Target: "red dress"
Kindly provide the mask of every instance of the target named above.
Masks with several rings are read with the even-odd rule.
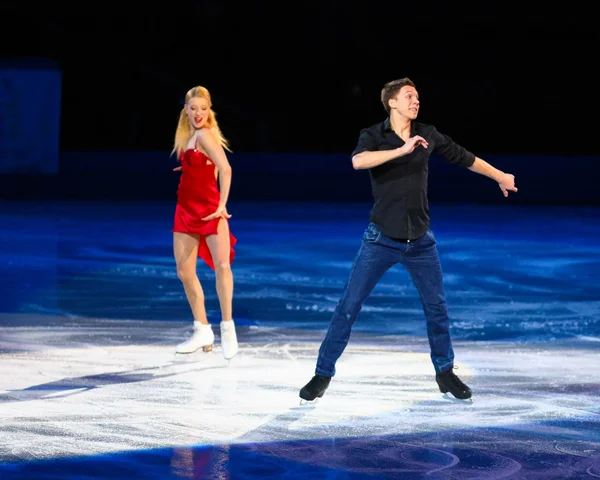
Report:
[[[210,235],[216,235],[220,220],[227,222],[226,218],[218,218],[206,221],[201,219],[217,211],[220,200],[220,196],[215,175],[215,166],[208,156],[196,149],[187,149],[180,158],[182,169],[177,194],[178,199],[175,212],[173,232],[177,232],[200,235],[198,254],[210,268],[214,270],[214,263],[205,238]],[[237,241],[230,231],[230,264],[234,261],[235,252],[233,248]]]

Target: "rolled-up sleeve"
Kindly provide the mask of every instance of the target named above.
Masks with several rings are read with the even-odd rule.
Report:
[[[433,153],[441,155],[445,160],[452,164],[458,164],[468,168],[468,167],[472,166],[475,161],[475,155],[456,143],[448,136],[441,133],[434,129],[432,135],[434,142],[434,148]]]
[[[365,151],[376,151],[378,147],[376,137],[373,132],[369,129],[362,129],[360,132],[358,141],[356,146],[351,156],[354,156]]]

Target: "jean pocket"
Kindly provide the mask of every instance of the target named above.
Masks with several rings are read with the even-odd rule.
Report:
[[[365,230],[364,234],[363,235],[363,241],[366,242],[371,243],[377,241],[380,235],[380,232],[378,228],[373,224],[369,224]]]

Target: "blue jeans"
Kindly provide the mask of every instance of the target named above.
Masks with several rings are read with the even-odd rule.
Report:
[[[320,347],[316,370],[316,374],[331,377],[335,375],[335,364],[345,349],[350,337],[351,329],[365,301],[386,271],[400,262],[408,271],[419,293],[425,316],[432,361],[436,373],[453,368],[454,355],[449,332],[449,321],[445,299],[441,266],[435,239],[431,231],[409,243],[398,242],[382,234],[374,224],[370,223],[364,233],[361,246],[352,267],[349,279],[331,320],[327,334]]]

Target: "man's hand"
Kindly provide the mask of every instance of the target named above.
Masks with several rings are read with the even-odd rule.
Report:
[[[402,155],[406,155],[412,153],[416,148],[416,147],[420,145],[424,147],[425,149],[428,148],[428,142],[422,137],[417,135],[417,136],[412,137],[406,142],[404,146],[400,147],[401,152],[402,150]]]
[[[175,171],[181,171],[182,169],[182,167],[180,166],[176,167],[172,170]]]
[[[220,217],[227,218],[225,219],[231,218],[231,216],[227,211],[225,206],[219,205],[216,211],[208,216],[205,217],[201,219],[205,221],[206,221],[214,219]]]
[[[514,175],[510,174],[503,173],[498,183],[500,188],[506,198],[508,195],[508,191],[512,191],[516,192],[519,190],[515,186],[515,179]]]

